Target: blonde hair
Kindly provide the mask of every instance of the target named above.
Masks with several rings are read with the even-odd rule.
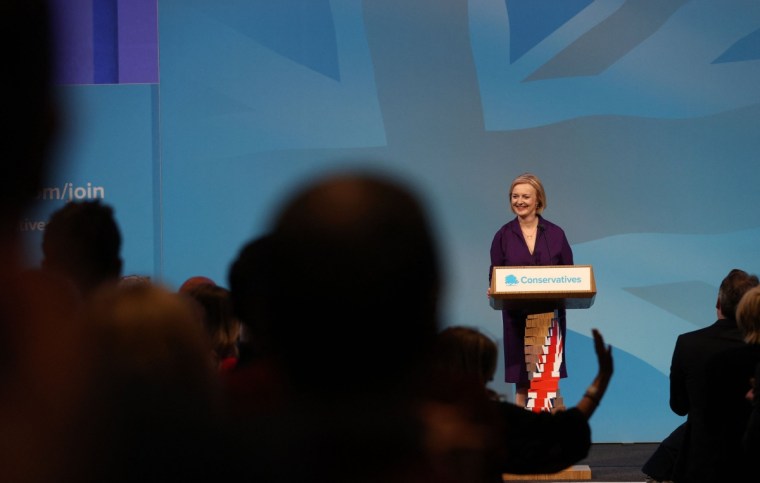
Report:
[[[746,292],[739,303],[736,311],[737,323],[744,335],[744,340],[749,344],[760,344],[760,285]]]
[[[546,196],[544,188],[539,178],[531,173],[523,173],[514,179],[511,184],[509,192],[510,199],[515,186],[519,184],[527,184],[533,187],[536,193],[537,202],[536,213],[541,214],[546,207]],[[510,207],[514,213],[514,211],[510,202]]]

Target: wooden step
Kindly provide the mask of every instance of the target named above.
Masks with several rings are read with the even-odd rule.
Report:
[[[563,481],[580,480],[591,480],[591,471],[589,465],[574,465],[566,469],[556,473],[546,474],[502,474],[503,481],[513,481],[517,480],[524,481],[540,481],[559,480]]]

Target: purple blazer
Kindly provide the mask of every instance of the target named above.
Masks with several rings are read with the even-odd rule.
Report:
[[[489,269],[489,282],[493,266],[535,266],[558,265],[573,265],[573,254],[564,232],[560,227],[539,216],[539,222],[536,241],[533,255],[529,251],[516,218],[501,227],[495,234],[490,251],[491,265]]]
[[[491,245],[490,254],[489,283],[493,266],[528,266],[573,265],[573,254],[564,232],[560,227],[539,216],[539,221],[533,255],[530,253],[521,231],[517,217],[503,226],[496,232]],[[524,349],[525,318],[528,312],[520,310],[503,310],[505,373],[505,382],[528,384],[529,380],[526,371]],[[566,319],[564,310],[559,311],[560,328],[563,344],[566,336]],[[568,377],[564,357],[560,372],[561,377]]]

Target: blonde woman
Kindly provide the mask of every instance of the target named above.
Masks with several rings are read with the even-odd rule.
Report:
[[[528,266],[573,265],[572,251],[564,232],[560,227],[543,218],[542,214],[547,205],[544,187],[538,177],[529,173],[525,173],[512,180],[509,192],[509,207],[516,216],[497,231],[493,239],[490,251],[491,265],[489,271],[489,281],[494,266]],[[514,383],[516,387],[515,404],[525,407],[529,383],[524,351],[525,319],[529,312],[522,310],[510,310],[504,309],[502,313],[504,332],[505,379],[507,383]],[[562,344],[564,345],[566,330],[565,309],[559,310],[559,324]],[[566,365],[563,358],[560,370],[560,378],[567,377]]]

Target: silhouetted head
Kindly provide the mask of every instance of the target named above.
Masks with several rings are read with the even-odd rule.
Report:
[[[439,284],[439,265],[427,217],[420,203],[408,188],[395,181],[378,176],[345,174],[327,178],[305,187],[287,202],[276,217],[273,233],[274,240],[271,277],[274,306],[272,339],[296,383],[318,390],[345,384],[350,388],[381,385],[399,378],[425,355],[436,333]]]
[[[203,276],[194,276],[185,280],[178,290],[179,293],[187,293],[191,291],[200,286],[216,286],[216,283],[211,279],[207,277]]]
[[[744,294],[750,289],[759,284],[758,277],[739,269],[732,269],[729,273],[723,280],[719,288],[718,301],[718,307],[725,318],[735,320],[736,318],[736,309]]]
[[[114,481],[118,482],[200,480],[207,481],[199,474],[212,469],[205,458],[208,450],[221,443],[211,433],[218,410],[219,396],[218,378],[209,356],[210,346],[197,313],[186,298],[152,284],[140,284],[128,286],[104,286],[93,293],[85,311],[85,318],[93,338],[96,381],[92,413],[88,421],[96,443],[92,451],[91,470],[96,477],[90,481]]]
[[[480,384],[484,387],[492,380],[496,369],[498,350],[496,343],[490,338],[475,328],[456,326],[447,328],[438,334],[435,349],[435,364],[437,368],[443,375],[447,374],[452,377],[469,379]]]
[[[44,257],[42,264],[44,269],[57,272],[72,280],[82,293],[86,294],[105,282],[117,281],[122,269],[122,261],[120,257],[121,241],[121,234],[113,215],[112,208],[97,201],[68,203],[52,215],[43,236],[42,248]]]
[[[206,332],[209,337],[216,360],[220,361],[228,357],[237,357],[238,353],[237,344],[240,333],[240,323],[233,313],[229,290],[216,285],[200,284],[186,291],[185,294],[199,304],[202,310],[202,320]]]
[[[265,235],[248,242],[240,251],[230,267],[228,277],[233,312],[243,325],[245,342],[259,354],[269,351],[269,334],[271,322],[272,284],[271,278],[274,269],[273,262],[273,236]]]

